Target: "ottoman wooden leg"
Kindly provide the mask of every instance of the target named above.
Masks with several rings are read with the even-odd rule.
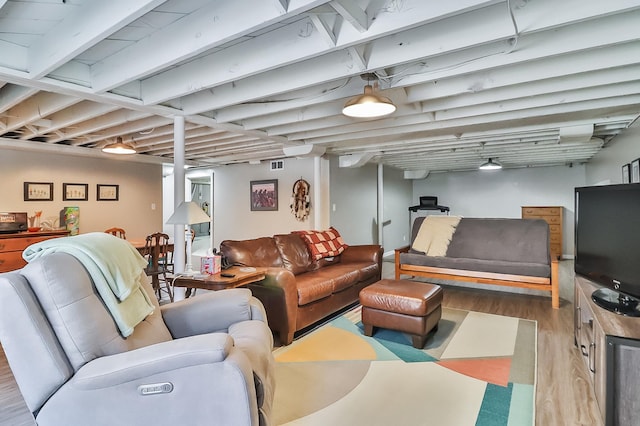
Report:
[[[369,337],[373,336],[374,328],[372,325],[364,325],[364,335]]]

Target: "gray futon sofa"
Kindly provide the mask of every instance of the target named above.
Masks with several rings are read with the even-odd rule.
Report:
[[[558,279],[558,261],[551,258],[549,246],[549,225],[542,219],[461,218],[449,242],[445,256],[429,256],[408,246],[395,250],[395,276],[398,280],[402,274],[422,277],[519,287],[551,292],[553,308],[559,308]],[[412,228],[412,244],[425,217],[417,217]]]

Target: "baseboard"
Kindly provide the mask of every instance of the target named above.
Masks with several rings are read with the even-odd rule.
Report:
[[[395,255],[395,251],[388,251],[383,253],[383,258],[390,257],[394,257]]]

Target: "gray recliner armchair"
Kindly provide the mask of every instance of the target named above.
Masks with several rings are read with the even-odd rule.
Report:
[[[0,275],[0,340],[23,396],[38,425],[225,425],[268,425],[274,391],[273,338],[267,325],[264,307],[245,289],[225,290],[207,294],[159,307],[149,284],[144,287],[157,309],[135,328],[131,336],[123,338],[100,298],[87,271],[77,259],[67,253],[54,253],[31,262],[20,270]]]

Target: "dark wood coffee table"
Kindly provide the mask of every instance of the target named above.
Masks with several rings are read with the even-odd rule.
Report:
[[[263,280],[265,277],[265,272],[266,268],[252,268],[254,271],[244,271],[244,267],[233,266],[216,274],[203,277],[177,277],[172,284],[176,287],[186,287],[185,298],[191,297],[192,290],[199,289],[203,289],[215,291],[220,290],[240,287],[245,285]],[[221,277],[222,273],[234,275],[234,277]]]

